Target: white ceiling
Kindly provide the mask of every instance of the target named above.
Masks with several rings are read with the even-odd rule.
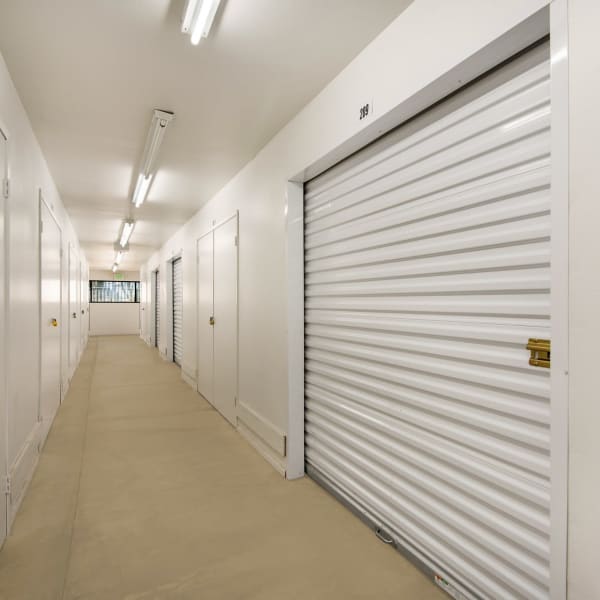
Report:
[[[411,0],[223,0],[209,38],[196,46],[178,30],[185,0],[2,0],[0,7],[0,47],[91,266],[105,269],[111,265],[120,224],[130,210],[129,198],[135,170],[142,151],[154,107],[174,111],[177,119],[169,126],[158,160],[158,172],[146,203],[134,213],[138,223],[122,268],[136,269],[243,166],[292,117],[409,4]]]

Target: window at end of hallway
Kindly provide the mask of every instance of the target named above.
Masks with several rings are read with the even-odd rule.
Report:
[[[121,281],[99,280],[90,280],[90,303],[140,303],[140,285],[138,281]]]

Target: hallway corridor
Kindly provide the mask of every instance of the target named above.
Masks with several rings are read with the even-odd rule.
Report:
[[[57,600],[244,599],[433,599],[445,596],[398,553],[378,541],[371,531],[308,478],[286,483],[226,421],[181,380],[178,367],[163,360],[135,336],[91,338],[68,395],[57,416],[40,459],[40,463],[0,557],[0,599],[5,600]]]

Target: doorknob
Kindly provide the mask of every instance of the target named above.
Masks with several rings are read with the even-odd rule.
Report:
[[[214,316],[210,316],[209,321],[209,325],[214,326],[215,322]]]
[[[57,327],[58,326],[58,322],[56,318],[52,318],[50,321],[50,322],[53,327]]]

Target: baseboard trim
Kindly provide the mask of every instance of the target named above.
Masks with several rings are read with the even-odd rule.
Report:
[[[40,454],[44,446],[50,430],[54,421],[56,414],[51,417],[40,421],[39,426],[40,433],[39,434],[39,441],[38,443]]]
[[[23,499],[26,491],[35,471],[39,458],[39,451],[42,428],[41,423],[37,422],[27,438],[17,457],[9,469],[10,491],[8,499],[8,529],[10,529]]]
[[[196,391],[197,385],[197,383],[195,377],[194,377],[188,373],[184,367],[182,367],[181,370],[181,376],[184,382],[188,384],[192,389]]]
[[[238,424],[237,431],[280,475],[285,478],[286,474],[286,467],[285,458],[278,455],[251,430],[243,422],[238,420]]]
[[[238,421],[239,420],[274,451],[282,457],[286,457],[286,435],[254,410],[243,403],[238,403],[237,412]]]

